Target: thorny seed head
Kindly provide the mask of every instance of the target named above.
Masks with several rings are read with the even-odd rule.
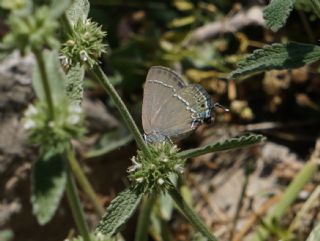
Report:
[[[41,102],[39,102],[34,105],[30,105],[25,112],[25,115],[23,121],[23,126],[29,135],[30,138],[33,143],[40,145],[44,148],[52,146],[62,146],[69,142],[73,138],[80,138],[84,134],[83,121],[83,114],[80,106],[72,103],[68,104],[63,104],[54,106],[54,118],[49,120],[48,115],[48,106]]]
[[[106,47],[107,45],[102,42],[106,34],[97,23],[93,22],[89,19],[83,21],[81,18],[74,26],[74,30],[67,41],[62,45],[60,57],[65,68],[76,65],[78,63],[89,65],[91,67],[99,63],[98,59],[99,59],[102,54],[106,52]]]
[[[173,147],[170,143],[164,142],[150,145],[150,149],[151,157],[149,158],[144,155],[142,151],[138,151],[138,156],[131,158],[133,165],[128,168],[129,178],[134,182],[134,188],[140,192],[152,194],[153,193],[165,192],[167,190],[172,186],[169,176],[173,174],[179,175],[179,174],[183,173],[183,168],[185,163],[185,159],[180,159],[177,154],[179,149],[174,145]]]

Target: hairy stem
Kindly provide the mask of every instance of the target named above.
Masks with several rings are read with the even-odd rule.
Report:
[[[68,154],[68,158],[70,167],[78,183],[86,194],[91,202],[96,212],[99,216],[103,216],[104,212],[104,209],[102,205],[99,201],[94,190],[91,185],[80,166],[74,155],[73,151],[69,149]]]
[[[171,196],[180,210],[182,214],[184,214],[189,221],[190,221],[192,225],[197,228],[199,232],[210,241],[218,241],[218,240],[210,231],[193,210],[183,199],[179,192],[174,188],[171,188],[169,191],[170,196]]]
[[[90,238],[89,229],[85,220],[84,213],[82,208],[80,202],[76,187],[70,168],[68,168],[67,175],[67,181],[66,188],[69,204],[72,211],[73,217],[75,221],[80,234],[83,237],[84,241],[90,241]]]
[[[42,83],[43,83],[44,90],[49,111],[49,119],[51,119],[51,121],[54,117],[54,108],[53,101],[50,89],[48,77],[46,71],[45,65],[43,57],[42,52],[38,50],[35,50],[33,51],[36,57],[37,63],[40,71]]]

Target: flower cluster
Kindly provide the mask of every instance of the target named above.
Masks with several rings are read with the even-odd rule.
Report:
[[[39,145],[46,147],[54,146],[58,147],[60,146],[64,146],[73,138],[80,138],[84,134],[83,121],[84,120],[82,110],[79,105],[71,104],[67,104],[56,105],[54,108],[54,115],[53,119],[49,119],[48,107],[44,103],[38,102],[35,106],[31,104],[25,112],[25,116],[23,120],[23,124],[24,128],[28,133],[32,142]]]
[[[61,51],[62,55],[61,56],[62,64],[67,68],[76,64],[76,63],[87,64],[91,67],[99,62],[97,61],[101,55],[106,52],[106,44],[103,43],[103,39],[106,35],[106,34],[97,23],[93,22],[89,19],[85,20],[85,23],[81,18],[74,26],[74,30],[65,43],[63,43]]]
[[[155,193],[164,192],[170,188],[172,184],[169,178],[170,174],[174,174],[178,175],[184,172],[184,168],[185,160],[178,157],[178,150],[177,146],[171,144],[166,142],[156,143],[157,144],[150,145],[151,158],[146,157],[142,151],[138,151],[137,156],[132,158],[133,165],[129,167],[128,171],[129,173],[129,178],[134,182],[134,186],[139,192],[148,193]]]
[[[58,26],[57,21],[53,17],[50,10],[47,6],[38,7],[34,12],[30,11],[19,11],[19,13],[13,12],[10,14],[8,22],[11,31],[5,36],[3,42],[5,47],[10,48],[18,48],[23,54],[30,50],[38,50],[43,49],[44,46],[56,47],[60,45],[56,39],[55,40],[54,34]]]

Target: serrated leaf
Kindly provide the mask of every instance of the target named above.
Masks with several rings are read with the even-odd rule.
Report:
[[[65,11],[71,4],[71,0],[51,0],[50,13],[53,17],[53,18],[57,18],[62,15]]]
[[[58,59],[58,55],[57,51],[51,51],[47,50],[42,52],[41,52],[45,67],[46,74],[48,78],[48,84],[49,84],[52,97],[54,104],[58,104],[61,103],[61,99],[63,99],[66,97],[65,88],[64,81],[65,83],[65,75],[61,67]],[[38,64],[36,64],[33,71],[33,81],[32,81],[34,89],[38,98],[44,101],[46,98],[44,88],[44,83],[41,76],[40,70]]]
[[[320,224],[319,224],[314,228],[313,228],[312,232],[311,232],[306,241],[319,241],[320,239]]]
[[[99,237],[93,233],[90,233],[90,241],[125,241],[121,238],[115,237]],[[87,241],[81,236],[76,236],[78,237],[74,237],[70,239],[65,239],[65,241]]]
[[[71,6],[67,9],[66,13],[67,17],[72,25],[73,25],[79,21],[80,20],[84,21],[83,22],[87,19],[89,12],[90,8],[90,4],[88,0],[74,0]]]
[[[56,211],[62,197],[63,193],[65,189],[66,179],[66,168],[64,164],[64,155],[60,152],[53,152],[44,153],[35,163],[32,169],[32,194],[31,199],[33,210],[33,212],[37,218],[38,222],[43,225],[50,221]]]
[[[278,30],[285,24],[288,17],[293,8],[295,0],[271,0],[271,1],[268,6],[264,8],[263,13],[264,18],[266,21],[266,25],[272,29],[270,30],[276,31]]]
[[[240,76],[273,69],[288,69],[297,68],[316,61],[320,59],[320,47],[315,45],[298,43],[296,42],[289,42],[291,43],[281,44],[278,43],[270,45],[267,45],[261,49],[255,50],[253,53],[249,55],[243,60],[238,63],[238,68],[230,73],[228,77],[229,79],[236,78]]]
[[[132,216],[139,204],[143,195],[138,193],[134,190],[129,188],[119,194],[111,203],[108,207],[105,214],[100,222],[97,227],[95,232],[101,236],[107,236],[109,237],[115,235],[119,230],[128,220]]]
[[[245,135],[228,139],[224,141],[219,142],[207,145],[202,147],[191,149],[177,153],[180,158],[190,158],[208,153],[215,152],[224,151],[228,150],[241,148],[245,147],[262,142],[266,139],[263,135],[251,134],[247,134],[249,135]]]
[[[72,66],[66,76],[66,91],[67,95],[71,101],[72,102],[80,105],[82,101],[83,97],[84,68],[79,64],[81,63],[78,63],[74,66]]]

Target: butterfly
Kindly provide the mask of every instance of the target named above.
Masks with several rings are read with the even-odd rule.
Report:
[[[142,111],[142,121],[144,132],[144,137],[146,142],[151,143],[180,139],[190,133],[203,123],[210,123],[214,118],[214,114],[213,110],[215,106],[219,104],[213,102],[213,101],[205,89],[200,84],[186,84],[181,77],[181,76],[171,69],[160,66],[154,66],[149,69],[144,88]]]

